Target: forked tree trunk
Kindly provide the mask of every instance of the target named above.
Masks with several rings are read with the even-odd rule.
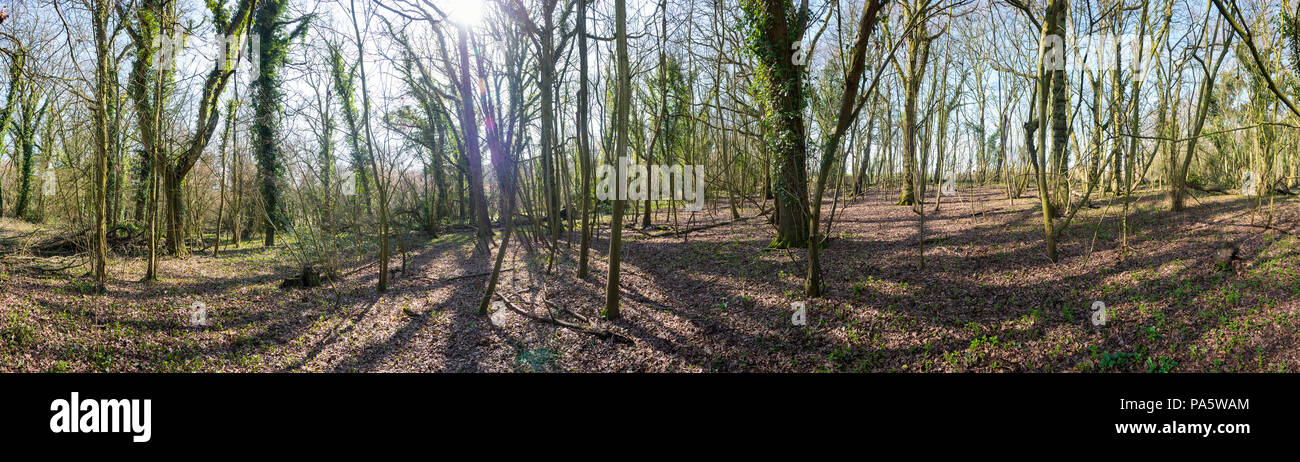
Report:
[[[836,154],[840,149],[840,144],[845,132],[852,124],[857,114],[854,110],[858,97],[859,88],[865,68],[865,52],[875,26],[875,18],[881,7],[881,3],[876,0],[871,0],[864,7],[858,26],[858,36],[850,53],[850,68],[846,77],[845,86],[841,97],[836,126],[822,150],[822,158],[809,213],[808,231],[811,236],[808,243],[809,259],[809,268],[805,283],[805,292],[808,297],[820,297],[822,293],[822,279],[820,263],[820,248],[824,239],[820,232],[821,200],[825,191],[827,178],[835,164]]]

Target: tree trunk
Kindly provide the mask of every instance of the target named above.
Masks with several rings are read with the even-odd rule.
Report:
[[[107,0],[100,0],[95,3],[93,12],[94,36],[97,57],[94,118],[95,132],[94,138],[95,146],[95,206],[94,271],[96,292],[103,294],[106,290],[107,241],[106,236],[107,150],[108,138],[106,113],[108,105],[108,87],[117,80],[114,76],[109,76],[108,63],[110,52],[107,34],[107,23],[109,15],[109,6]]]
[[[166,217],[166,233],[167,251],[174,256],[183,256],[187,253],[185,240],[187,232],[184,226],[184,210],[182,178],[170,169],[164,169],[163,180]]]
[[[560,213],[559,186],[557,181],[556,153],[553,148],[554,122],[555,117],[554,92],[553,84],[555,71],[553,14],[557,3],[556,0],[546,0],[543,9],[544,21],[541,32],[541,48],[538,58],[541,114],[541,145],[539,150],[543,177],[543,186],[546,205],[548,230],[553,244],[559,240],[561,226]]]
[[[617,75],[617,98],[615,114],[615,158],[619,163],[626,154],[628,142],[628,121],[631,93],[629,62],[627,46],[626,7],[626,0],[615,0]],[[621,258],[621,240],[626,191],[620,190],[622,185],[615,184],[611,191],[613,206],[608,257],[608,272],[605,305],[601,315],[607,319],[616,319],[620,317],[619,294],[619,269]]]
[[[775,174],[777,184],[773,192],[776,205],[777,235],[769,248],[789,248],[806,247],[809,236],[807,223],[809,207],[806,156],[806,133],[804,119],[805,96],[802,86],[802,61],[796,63],[795,48],[802,39],[804,23],[801,14],[789,0],[746,0],[741,3],[746,15],[759,39],[751,41],[751,46],[761,62],[758,70],[765,74],[762,80],[769,130],[767,144],[777,159],[778,170]]]
[[[820,230],[821,200],[824,193],[828,176],[835,164],[836,154],[845,131],[850,127],[857,114],[853,109],[857,102],[859,87],[865,67],[865,52],[874,28],[875,17],[882,5],[878,0],[871,0],[864,7],[861,19],[858,26],[858,36],[850,53],[851,64],[846,78],[838,115],[835,131],[831,134],[822,150],[822,158],[811,206],[809,224],[809,269],[805,284],[805,292],[808,297],[820,297],[822,293],[822,283],[819,250],[823,240]]]
[[[1233,36],[1229,34],[1223,46],[1223,50],[1218,59],[1214,61],[1213,67],[1205,67],[1205,73],[1198,91],[1198,104],[1194,118],[1190,123],[1188,140],[1184,156],[1176,162],[1171,170],[1172,175],[1169,179],[1168,194],[1170,210],[1176,212],[1182,211],[1184,207],[1184,200],[1186,193],[1186,181],[1188,170],[1196,148],[1197,142],[1207,117],[1212,95],[1215,78],[1224,59],[1231,50],[1229,45]],[[1207,58],[1213,58],[1213,50],[1211,47],[1207,53]]]
[[[460,26],[458,30],[458,49],[460,64],[458,88],[461,101],[461,126],[469,175],[470,202],[479,241],[480,250],[486,252],[488,248],[487,238],[493,235],[485,196],[478,129],[474,106],[474,98],[472,88],[473,82],[470,77],[469,35],[467,26]]]
[[[903,163],[903,182],[899,200],[896,205],[905,206],[915,205],[917,199],[916,174],[921,166],[917,166],[917,102],[919,95],[920,86],[928,59],[929,44],[923,27],[917,27],[908,40],[908,67],[905,71],[907,76],[904,80],[905,94],[902,149]]]
[[[588,68],[588,58],[586,29],[587,23],[586,15],[587,0],[577,0],[577,30],[579,58],[580,62],[578,84],[577,106],[578,154],[582,170],[582,181],[580,195],[582,199],[582,232],[577,273],[577,278],[587,278],[589,254],[592,235],[591,210],[592,203],[591,196],[594,159],[591,158],[589,143],[589,117],[587,80]]]
[[[379,247],[378,265],[379,269],[377,287],[377,292],[385,292],[388,287],[388,270],[390,253],[389,232],[390,234],[388,189],[381,178],[379,164],[374,152],[374,138],[370,122],[370,108],[368,96],[368,80],[364,60],[359,60],[358,64],[361,83],[362,118],[364,122],[366,146],[366,151],[379,197],[380,220]],[[358,20],[356,14],[355,0],[351,0],[351,21],[358,46],[358,55],[364,56],[364,40],[359,28]],[[465,56],[464,35],[462,35],[462,57],[467,66],[469,61]],[[460,26],[461,34],[465,34],[465,26]]]

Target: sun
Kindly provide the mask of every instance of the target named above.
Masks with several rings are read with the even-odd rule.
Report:
[[[485,15],[487,6],[485,0],[445,0],[438,3],[438,7],[447,15],[449,20],[456,23],[467,25],[476,25],[481,24]]]

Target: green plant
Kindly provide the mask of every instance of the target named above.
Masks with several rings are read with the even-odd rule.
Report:
[[[860,281],[853,284],[851,288],[855,296],[861,296],[867,289],[867,283]]]
[[[34,338],[35,329],[26,324],[26,313],[20,313],[16,311],[10,313],[9,318],[4,328],[0,330],[0,338],[3,338],[10,347],[22,346]]]
[[[994,348],[998,347],[1000,343],[997,336],[982,336],[984,337],[977,338],[971,341],[969,348],[973,350],[977,349],[983,346],[990,346]]]
[[[71,371],[72,369],[71,365],[66,361],[60,360],[55,363],[49,368],[44,372],[51,373],[66,373]]]
[[[1146,363],[1148,373],[1170,373],[1179,363],[1167,357],[1162,356],[1154,359],[1150,358],[1147,358]]]
[[[1130,352],[1108,352],[1101,355],[1098,365],[1098,369],[1103,371],[1117,369],[1128,365],[1135,364],[1142,358],[1139,354]]]
[[[73,291],[83,295],[94,294],[96,289],[93,281],[85,279],[79,279],[71,282],[70,285]]]
[[[556,353],[548,349],[541,348],[522,351],[515,357],[515,362],[521,366],[525,366],[535,372],[540,372],[555,359]]]

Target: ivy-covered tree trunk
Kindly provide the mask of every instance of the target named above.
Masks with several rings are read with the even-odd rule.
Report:
[[[14,217],[25,220],[28,219],[29,206],[31,202],[31,182],[33,166],[34,142],[30,134],[19,134],[19,151],[20,159],[18,177],[18,194],[17,201],[15,205]]]
[[[173,68],[166,59],[160,60],[156,53],[166,53],[168,49],[158,49],[158,41],[170,38],[175,28],[175,3],[169,0],[148,0],[139,4],[133,28],[128,29],[135,45],[135,61],[131,71],[128,93],[135,103],[138,126],[138,135],[146,161],[141,164],[149,168],[140,170],[148,175],[148,179],[141,181],[141,186],[148,186],[150,197],[160,193],[163,198],[171,198],[173,194],[172,183],[176,183],[175,195],[180,196],[179,179],[172,178],[168,150],[162,145],[161,128],[162,112],[167,105],[168,98],[167,89],[172,79]],[[182,237],[184,233],[182,210],[170,208],[182,204],[178,199],[166,201],[167,249],[175,255],[182,255],[185,249]],[[140,193],[137,197],[137,217],[141,216],[144,208],[156,204],[143,198]],[[146,279],[151,279],[154,273],[152,263],[146,273]],[[152,184],[162,178],[163,184]],[[162,61],[156,69],[154,61]],[[151,233],[151,240],[157,237]],[[151,227],[155,220],[151,217]]]
[[[106,115],[108,149],[107,166],[107,186],[106,207],[109,225],[116,224],[122,218],[122,205],[124,174],[123,135],[123,105],[121,88],[114,78],[114,84],[108,89]],[[119,72],[120,61],[117,56],[110,54],[107,71],[109,76],[117,76]]]
[[[34,174],[34,160],[37,131],[48,105],[41,105],[42,93],[39,87],[32,84],[29,76],[25,75],[26,54],[20,50],[12,54],[13,62],[10,75],[13,82],[10,89],[10,98],[17,98],[16,106],[17,112],[10,134],[16,145],[15,157],[18,163],[18,190],[14,213],[15,218],[29,221],[33,218],[30,209],[32,201],[32,178]]]
[[[134,164],[134,173],[135,193],[133,199],[134,203],[133,220],[137,222],[143,221],[146,216],[147,204],[150,197],[150,192],[152,187],[153,169],[153,157],[144,150],[137,150],[133,153],[138,156],[138,160]]]
[[[3,133],[9,128],[13,109],[15,106],[23,67],[23,54],[14,52],[11,56],[11,63],[9,71],[9,86],[4,107],[0,109],[0,148],[2,150],[4,141]],[[4,201],[3,188],[0,186],[0,217],[3,217],[5,208]]]
[[[865,141],[862,146],[862,150],[858,160],[859,164],[854,181],[853,195],[858,196],[862,194],[862,188],[869,173],[869,167],[871,162],[870,151],[876,118],[876,108],[879,98],[873,98],[867,117],[867,125],[866,130],[863,134]]]
[[[274,246],[277,231],[288,229],[289,223],[282,198],[285,169],[283,155],[280,143],[280,120],[283,95],[280,88],[283,80],[281,73],[285,63],[289,44],[292,38],[303,30],[301,26],[291,35],[285,33],[287,0],[262,0],[254,13],[253,33],[260,39],[258,43],[259,66],[257,78],[253,82],[253,104],[254,114],[252,136],[264,213],[264,246]]]
[[[422,120],[414,116],[414,111],[407,111],[400,115],[404,124],[409,124],[416,129],[414,133],[406,134],[407,138],[428,150],[428,159],[421,159],[423,174],[422,225],[425,232],[437,237],[438,220],[447,215],[447,183],[445,175],[445,138],[448,124],[441,103],[432,87],[433,79],[424,63],[416,57],[411,44],[405,35],[390,29],[397,42],[402,48],[400,75],[410,92],[415,97]]]
[[[775,195],[777,220],[777,236],[770,246],[774,248],[791,248],[806,246],[808,238],[807,216],[808,190],[806,166],[806,135],[803,113],[806,101],[802,85],[802,73],[799,66],[807,58],[796,51],[796,43],[801,42],[807,12],[796,10],[791,0],[743,0],[741,4],[749,27],[747,38],[750,52],[757,58],[755,76],[764,108],[768,148],[775,155],[777,165]]]
[[[19,116],[13,130],[14,137],[17,141],[20,156],[19,183],[18,197],[15,210],[15,217],[20,219],[29,220],[33,218],[29,209],[32,199],[31,180],[34,174],[34,160],[37,130],[43,119],[48,103],[40,104],[42,95],[40,91],[28,84],[24,84]]]
[[[215,243],[213,247],[213,257],[217,256],[221,246],[222,225],[225,214],[226,194],[226,179],[228,175],[227,160],[227,154],[233,142],[235,114],[239,101],[233,98],[227,101],[227,113],[225,125],[219,150],[219,189],[215,236]],[[329,194],[329,170],[333,165],[332,158],[329,163],[323,164],[326,168],[325,183],[325,195],[327,203],[325,209],[327,213],[330,209],[328,202]],[[330,143],[322,144],[325,150],[329,149]],[[324,221],[328,224],[332,222],[328,218]],[[328,127],[332,128],[332,120]]]
[[[335,89],[339,96],[339,102],[347,131],[346,135],[351,152],[351,167],[355,183],[352,187],[355,193],[361,197],[366,213],[371,213],[370,190],[370,182],[367,165],[368,154],[364,143],[361,123],[357,108],[354,102],[354,79],[355,75],[352,69],[345,69],[341,52],[337,46],[329,46],[332,78]]]
[[[166,243],[168,252],[176,256],[181,256],[187,253],[186,241],[188,236],[184,218],[186,214],[183,193],[184,176],[178,173],[174,168],[159,166],[162,170],[162,192],[166,213]]]
[[[290,42],[305,32],[308,21],[304,20],[286,21],[287,0],[263,0],[255,12],[253,32],[259,39],[259,68],[257,78],[253,83],[254,118],[253,123],[253,139],[264,212],[264,245],[273,247],[277,231],[285,230],[291,225],[281,198],[285,174],[284,157],[281,146],[278,141],[280,137],[280,118],[283,95],[280,88],[283,78],[280,74],[284,67]],[[290,34],[285,32],[286,26],[298,22],[297,26]]]
[[[147,0],[138,5],[135,20],[126,27],[134,45],[135,57],[128,92],[136,107],[139,140],[145,155],[153,164],[139,170],[148,173],[153,179],[141,183],[163,183],[148,185],[149,195],[159,194],[167,202],[168,246],[172,253],[179,256],[185,253],[184,237],[185,233],[182,192],[185,177],[194,166],[216,130],[220,112],[219,99],[235,70],[237,55],[228,49],[215,59],[212,70],[206,75],[197,111],[197,122],[177,149],[164,148],[161,137],[161,113],[165,107],[173,66],[167,64],[176,56],[164,56],[160,68],[154,69],[155,52],[175,52],[175,48],[158,49],[159,39],[170,40],[175,38],[175,0]],[[222,2],[210,2],[206,5],[212,12],[215,32],[237,44],[242,41],[250,23],[256,0],[239,0],[236,10],[228,11]],[[154,206],[137,197],[137,217],[143,208]],[[151,264],[146,279],[155,274]]]
[[[433,219],[434,230],[436,231],[437,221],[450,215],[450,207],[446,166],[446,133],[447,127],[445,123],[437,123],[434,127],[434,133],[433,140],[435,147],[431,161],[431,166],[436,196],[434,200]]]

